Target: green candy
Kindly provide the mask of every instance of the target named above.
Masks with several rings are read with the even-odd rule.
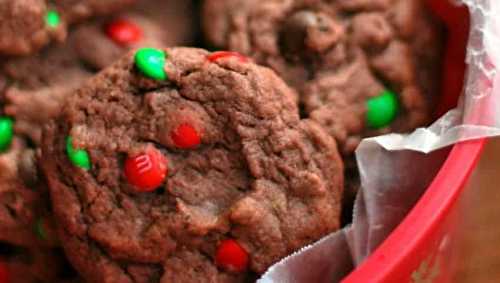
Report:
[[[158,49],[152,48],[140,48],[136,53],[134,59],[135,65],[141,73],[150,78],[156,80],[162,81],[168,79],[167,75],[164,69],[165,64],[167,55],[164,51]]]
[[[393,122],[397,115],[399,110],[399,103],[396,94],[388,90],[385,90],[378,96],[369,99],[366,104],[367,108],[366,119],[367,126],[373,129],[378,129],[386,127],[392,122]]]
[[[67,136],[66,141],[66,146],[67,154],[72,164],[83,169],[88,170],[91,168],[91,163],[90,158],[86,150],[80,149],[74,149],[72,142],[72,138]]]
[[[61,20],[59,15],[57,11],[53,10],[48,10],[45,16],[45,21],[47,26],[51,28],[55,28],[60,24]]]
[[[36,221],[34,228],[35,233],[39,239],[44,240],[48,240],[48,236],[46,231],[45,231],[43,218],[41,218]]]
[[[6,151],[10,146],[12,142],[14,134],[13,125],[13,120],[7,117],[0,117],[0,152]]]

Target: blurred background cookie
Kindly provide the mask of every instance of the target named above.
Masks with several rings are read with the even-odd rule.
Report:
[[[327,1],[323,0],[303,1],[206,0],[204,7],[204,28],[206,38],[217,47],[239,52],[250,57],[258,63],[271,67],[299,92],[304,115],[320,123],[338,141],[342,154],[350,156],[362,138],[393,132],[408,132],[431,121],[434,101],[439,92],[439,83],[441,47],[441,28],[428,12],[421,0],[359,1]]]
[[[0,54],[7,55],[26,55],[35,52],[52,41],[62,42],[66,39],[68,26],[86,19],[93,16],[101,15],[117,11],[124,8],[128,5],[132,4],[136,0],[57,0],[53,1],[41,0],[2,0],[0,3],[0,32]]]

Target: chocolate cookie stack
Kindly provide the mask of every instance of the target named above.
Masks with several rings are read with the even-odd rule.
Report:
[[[0,128],[0,282],[253,282],[278,260],[342,227],[341,214],[351,215],[350,201],[359,185],[353,152],[362,138],[390,132],[406,132],[430,122],[437,90],[441,51],[440,28],[419,0],[327,0],[301,1],[207,0],[203,1],[171,0],[41,1],[15,0],[0,2]],[[199,24],[205,36],[198,35]]]
[[[0,53],[3,57],[0,67],[0,266],[0,283],[5,270],[10,282],[65,282],[79,278],[65,258],[57,230],[58,222],[54,217],[47,184],[40,170],[44,158],[40,156],[41,135],[44,125],[60,113],[63,102],[88,79],[105,67],[134,48],[149,46],[159,47],[194,43],[195,25],[192,19],[193,4],[186,1],[148,1],[118,0],[94,1],[50,1],[13,0],[0,2]]]

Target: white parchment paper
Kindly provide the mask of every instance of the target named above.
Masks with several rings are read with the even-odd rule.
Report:
[[[500,77],[497,70],[500,65],[500,0],[462,0],[463,4],[468,5],[471,16],[471,28],[467,54],[468,70],[463,94],[458,107],[448,112],[428,128],[421,128],[408,135],[393,134],[366,139],[361,143],[356,152],[362,187],[356,201],[353,224],[345,229],[326,237],[313,245],[304,248],[273,266],[258,282],[265,283],[337,282],[370,255],[387,236],[401,221],[418,200],[432,180],[445,159],[450,145],[463,141],[487,137],[500,136]]]

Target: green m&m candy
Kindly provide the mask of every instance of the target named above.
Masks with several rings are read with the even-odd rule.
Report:
[[[67,137],[66,140],[66,149],[68,157],[72,163],[74,165],[83,169],[88,170],[91,168],[91,163],[89,155],[86,150],[80,149],[75,149],[73,146],[71,137]]]
[[[366,122],[369,128],[378,129],[386,127],[393,122],[397,115],[399,110],[399,103],[396,94],[388,90],[384,90],[379,96],[373,97],[368,100],[366,104],[367,109],[366,116]]]
[[[53,10],[48,10],[45,16],[45,22],[47,26],[51,28],[55,28],[60,24],[61,20],[60,16],[57,11]]]
[[[151,48],[142,48],[137,51],[135,55],[134,60],[135,65],[140,72],[147,77],[156,80],[162,81],[168,78],[164,68],[167,56],[165,52],[159,49]]]
[[[10,146],[12,142],[14,134],[13,126],[13,122],[11,118],[5,117],[0,116],[0,152],[6,151]]]

